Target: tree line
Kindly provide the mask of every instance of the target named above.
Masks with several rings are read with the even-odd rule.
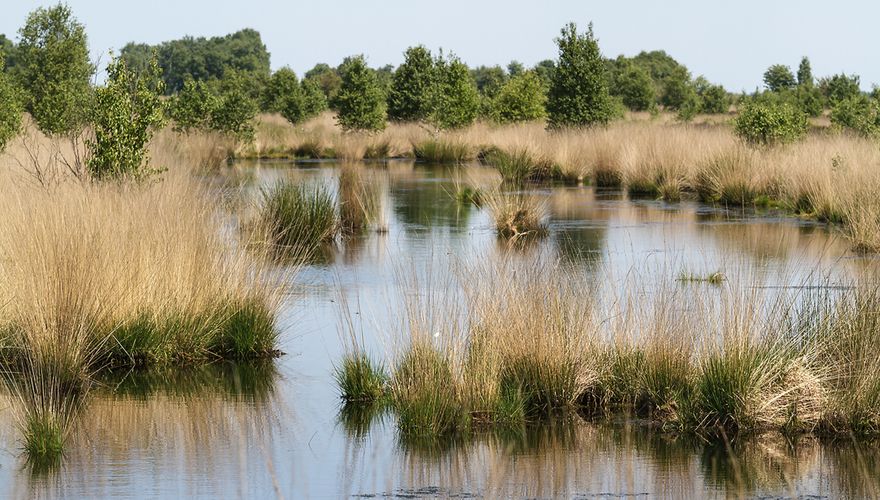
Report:
[[[626,110],[651,112],[672,111],[684,122],[698,113],[727,113],[734,105],[738,111],[764,109],[753,116],[791,116],[799,124],[804,116],[817,116],[830,107],[832,122],[870,137],[880,132],[879,92],[861,93],[858,76],[841,74],[814,79],[808,58],[803,58],[796,73],[783,64],[772,65],[764,74],[764,89],[736,96],[701,76],[694,78],[686,67],[663,51],[642,52],[632,57],[605,58],[591,24],[581,32],[573,22],[564,26],[556,40],[558,55],[528,68],[516,61],[500,66],[470,68],[454,54],[418,46],[408,48],[399,67],[370,68],[364,55],[349,56],[336,67],[320,63],[299,77],[290,67],[270,71],[270,55],[256,30],[246,29],[221,37],[184,38],[155,45],[129,43],[109,62],[107,83],[97,88],[92,82],[97,67],[89,60],[86,31],[65,4],[34,10],[18,33],[18,43],[0,34],[0,148],[21,128],[21,111],[27,111],[41,130],[48,135],[68,135],[89,127],[101,144],[101,121],[115,113],[120,121],[125,111],[142,120],[145,131],[124,139],[107,133],[102,141],[117,141],[119,151],[138,149],[124,141],[139,142],[151,128],[169,118],[178,131],[213,130],[247,141],[254,137],[253,118],[260,112],[277,112],[296,125],[330,108],[343,130],[382,130],[388,121],[421,122],[440,130],[465,127],[480,118],[503,124],[545,119],[549,128],[600,126],[623,115]],[[112,155],[92,154],[108,164]],[[110,100],[108,91],[119,94]]]

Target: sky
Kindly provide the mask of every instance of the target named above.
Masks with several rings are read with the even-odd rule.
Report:
[[[687,66],[695,76],[701,75],[734,91],[751,91],[762,85],[762,74],[770,64],[782,63],[796,69],[802,55],[810,57],[815,77],[843,72],[859,74],[863,90],[880,81],[880,66],[878,62],[880,2],[844,0],[835,1],[745,0],[734,2],[713,2],[705,0],[623,1],[531,0],[482,1],[478,0],[310,0],[138,0],[67,0],[74,14],[86,27],[93,56],[106,62],[109,49],[117,50],[130,41],[154,43],[186,36],[219,36],[247,27],[259,30],[270,52],[273,70],[287,65],[301,74],[320,61],[336,66],[345,56],[364,53],[373,67],[401,63],[406,47],[419,44],[454,52],[471,66],[502,64],[515,59],[527,65],[556,57],[555,38],[564,24],[573,20],[582,29],[592,20],[604,56],[634,55],[643,50],[662,49]],[[41,6],[54,5],[57,1],[3,0],[0,32],[15,38],[29,11]]]

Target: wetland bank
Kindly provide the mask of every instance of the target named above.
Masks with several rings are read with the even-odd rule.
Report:
[[[663,52],[607,60],[592,30],[565,25],[556,40],[559,58],[530,68],[469,68],[452,54],[411,46],[399,68],[374,70],[357,56],[299,77],[289,69],[271,72],[259,34],[250,29],[224,37],[127,46],[109,62],[104,83],[91,83],[84,28],[65,5],[33,11],[14,44],[4,41],[0,123],[0,357],[3,366],[0,489],[6,496],[583,497],[600,495],[869,497],[880,494],[876,474],[880,428],[880,289],[876,257],[880,219],[876,99],[845,74],[814,80],[805,57],[795,81],[780,66],[767,69],[765,91],[737,97],[691,73]],[[182,71],[176,56],[187,42],[227,65],[219,75]]]

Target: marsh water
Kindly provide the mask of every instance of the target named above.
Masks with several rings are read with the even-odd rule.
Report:
[[[410,443],[397,434],[393,415],[364,416],[342,412],[332,372],[342,353],[341,326],[351,318],[371,352],[381,353],[401,320],[396,313],[411,275],[441,291],[452,266],[480,259],[497,259],[513,250],[496,238],[487,211],[452,198],[457,184],[468,181],[460,169],[398,161],[358,165],[381,199],[380,224],[388,229],[339,241],[293,277],[279,320],[282,356],[273,362],[254,365],[221,364],[197,369],[121,374],[104,379],[78,417],[61,467],[49,472],[33,472],[21,456],[17,433],[8,409],[0,427],[0,497],[208,497],[291,498],[386,497],[397,498],[604,497],[866,497],[880,493],[880,455],[876,446],[767,435],[718,443],[659,433],[631,420],[591,421],[576,415],[514,434],[487,433],[454,442]],[[643,281],[675,280],[677,273],[747,275],[759,286],[776,289],[835,285],[839,277],[868,266],[867,258],[849,253],[847,241],[825,226],[772,212],[745,211],[686,202],[672,204],[651,200],[630,200],[625,194],[582,186],[528,187],[546,202],[551,215],[549,235],[516,249],[518,258],[562,264],[594,281],[599,294],[618,292],[634,273]],[[247,218],[259,189],[281,179],[337,186],[341,167],[333,163],[243,162],[205,180],[233,211]],[[708,283],[681,283],[707,294],[715,293]],[[241,221],[230,219],[230,229]]]

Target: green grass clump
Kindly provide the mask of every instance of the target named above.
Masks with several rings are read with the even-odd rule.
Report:
[[[59,462],[63,454],[66,426],[57,416],[51,413],[27,414],[23,428],[24,450],[29,460],[38,468],[47,468]]]
[[[374,403],[384,397],[388,377],[383,366],[372,362],[366,354],[361,352],[348,354],[344,357],[341,365],[335,371],[335,379],[342,398],[347,403]]]
[[[497,148],[492,148],[481,154],[481,162],[497,169],[504,181],[511,183],[518,184],[528,180],[536,180],[543,177],[536,163],[527,149],[523,148],[515,149],[509,151]]]
[[[443,352],[427,344],[415,344],[406,352],[398,364],[391,385],[392,404],[398,417],[398,425],[402,433],[411,437],[432,438],[447,436],[465,428],[468,423],[460,402],[450,360]]]
[[[464,186],[455,193],[456,201],[462,204],[472,204],[478,207],[482,206],[483,200],[483,194],[482,190],[468,186]]]
[[[627,191],[630,197],[650,197],[657,198],[660,194],[660,185],[653,180],[644,178],[639,178],[630,180],[627,185]]]
[[[580,395],[576,367],[561,358],[539,358],[532,356],[519,356],[519,357],[505,361],[501,376],[502,400],[508,399],[506,405],[511,406],[511,401],[520,405],[525,415],[530,418],[546,417],[556,410],[572,408]]]
[[[387,140],[369,144],[365,150],[364,159],[385,159],[391,157],[391,143]]]
[[[274,244],[285,247],[309,250],[313,250],[336,236],[339,226],[333,195],[323,186],[308,187],[280,181],[271,188],[263,190],[262,196],[263,200],[261,218]]]
[[[467,144],[463,142],[457,142],[445,139],[429,139],[418,143],[413,143],[413,152],[415,159],[433,163],[464,163],[474,159],[475,155],[473,149]]]

